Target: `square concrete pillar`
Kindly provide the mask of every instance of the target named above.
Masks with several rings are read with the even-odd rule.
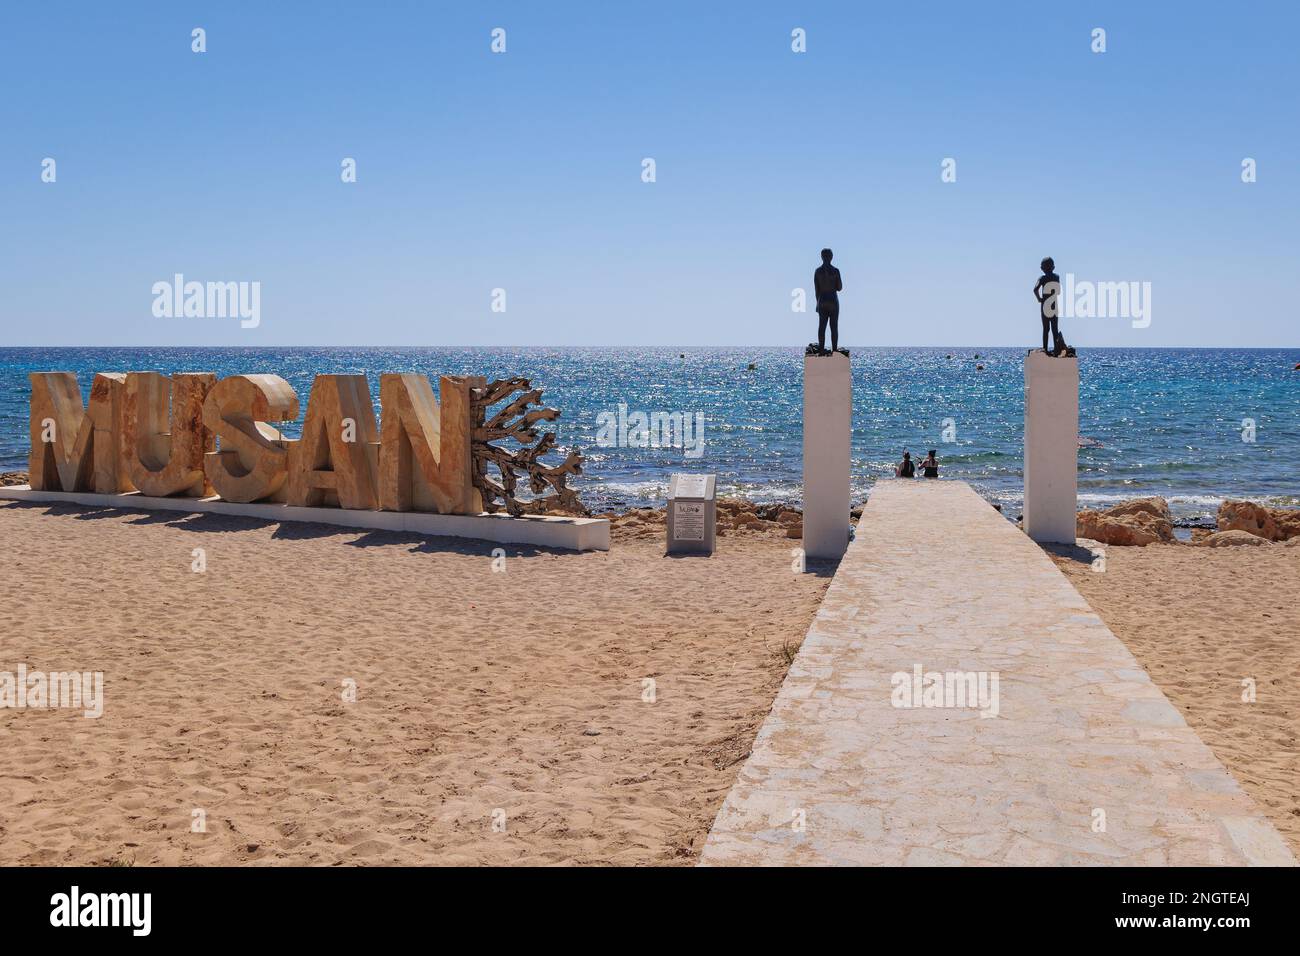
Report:
[[[837,352],[830,355],[806,355],[804,374],[803,461],[803,549],[807,558],[840,559],[848,548],[850,522],[850,460],[852,399],[849,356]]]
[[[1077,464],[1079,397],[1079,377],[1077,357],[1054,357],[1042,352],[1031,352],[1025,360],[1024,496],[1023,530],[1036,542],[1071,543],[1075,541],[1077,501]]]

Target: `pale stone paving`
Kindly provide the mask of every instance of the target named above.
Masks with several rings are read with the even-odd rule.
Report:
[[[849,551],[707,840],[701,865],[1295,865],[1284,841],[1140,666],[1040,548],[961,482],[888,481],[877,483]],[[975,707],[894,707],[892,674],[923,672],[983,672],[998,675],[997,717],[982,717]]]

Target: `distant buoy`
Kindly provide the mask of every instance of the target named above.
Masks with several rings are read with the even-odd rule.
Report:
[[[684,359],[685,357],[684,353],[680,353],[682,354],[679,354],[679,358],[680,358]]]
[[[949,354],[947,356],[946,354],[946,359],[951,359],[953,355]]]
[[[752,371],[756,369],[756,364],[752,362],[748,364],[747,368]]]
[[[975,353],[974,357],[977,361],[980,357],[979,353]]]

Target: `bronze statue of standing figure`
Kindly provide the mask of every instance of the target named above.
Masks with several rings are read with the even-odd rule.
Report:
[[[838,345],[838,327],[839,309],[838,292],[842,290],[842,281],[840,271],[831,264],[833,253],[831,249],[826,248],[821,251],[822,265],[814,271],[814,287],[817,313],[819,318],[818,339],[816,346],[809,345],[805,354],[830,355],[837,351],[848,355],[847,349],[840,349]],[[831,351],[826,349],[825,338],[828,324],[831,332]]]
[[[1042,273],[1033,289],[1035,299],[1039,303],[1042,328],[1042,351],[1054,357],[1064,355],[1073,357],[1076,351],[1067,345],[1063,335],[1059,330],[1060,302],[1060,277],[1056,274],[1054,260],[1050,257],[1045,257],[1040,264]],[[1050,329],[1052,341],[1050,350],[1048,339]]]

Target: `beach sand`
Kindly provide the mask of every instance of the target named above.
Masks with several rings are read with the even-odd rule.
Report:
[[[663,538],[618,535],[611,552],[578,554],[509,547],[503,572],[493,573],[492,544],[236,518],[0,502],[0,670],[103,671],[105,711],[98,721],[64,709],[0,709],[0,864],[692,864],[829,583],[828,573],[792,573],[790,549],[799,542],[773,537],[727,535],[712,559],[663,557]],[[192,571],[196,547],[205,551],[206,572]],[[356,703],[342,701],[347,679],[356,681]],[[655,702],[642,701],[646,678],[655,680]],[[199,810],[207,832],[191,832]]]
[[[774,533],[726,532],[713,559],[663,557],[661,516],[631,516],[616,523],[614,550],[584,555],[509,547],[502,572],[493,572],[492,544],[236,518],[0,502],[0,668],[105,672],[105,714],[95,721],[68,710],[0,709],[0,864],[692,864],[829,583],[828,573],[793,574],[790,540]],[[1217,548],[1153,545],[1107,549],[1106,571],[1057,555],[1056,562],[1300,854],[1300,603],[1300,547]],[[1246,676],[1256,680],[1257,701],[1240,699]],[[207,571],[193,572],[194,548],[204,548]],[[343,702],[344,680],[356,681],[356,703]],[[642,701],[646,677],[655,680],[655,702]],[[206,832],[191,832],[196,809],[204,813]]]
[[[1158,543],[1144,547],[1107,547],[1105,572],[1094,572],[1088,564],[1060,557],[1054,559],[1105,622],[1126,645],[1213,752],[1256,801],[1300,857],[1300,593],[1300,547],[1277,545],[1217,549]],[[1243,702],[1243,679],[1255,680],[1256,702]]]

